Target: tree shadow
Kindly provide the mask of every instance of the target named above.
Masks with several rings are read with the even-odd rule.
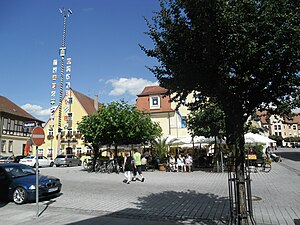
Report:
[[[189,190],[186,192],[166,191],[161,193],[151,194],[146,197],[140,197],[137,202],[134,203],[136,207],[129,208],[97,217],[68,224],[101,224],[109,218],[122,219],[130,219],[138,221],[133,224],[141,224],[141,221],[152,221],[158,224],[168,223],[169,222],[175,224],[190,224],[213,225],[228,224],[229,214],[229,202],[227,197],[220,197],[216,195],[207,193],[199,193]]]
[[[295,225],[300,225],[300,219],[294,219],[294,221]]]
[[[0,204],[0,208],[4,207],[10,202],[6,201],[2,201],[1,199]]]

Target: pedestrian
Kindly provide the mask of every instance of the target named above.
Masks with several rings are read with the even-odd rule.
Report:
[[[135,151],[134,155],[133,155],[135,163],[134,172],[133,182],[134,181],[136,181],[136,177],[138,173],[141,178],[141,182],[144,182],[145,178],[143,177],[142,170],[141,155],[141,154],[137,149],[133,150]]]
[[[130,155],[129,157],[129,153],[126,152],[125,154],[123,166],[124,170],[124,176],[126,177],[126,181],[124,181],[128,184],[130,184],[132,175],[133,168],[135,163],[133,158]]]
[[[266,158],[269,159],[270,157],[270,147],[268,146],[265,151]]]

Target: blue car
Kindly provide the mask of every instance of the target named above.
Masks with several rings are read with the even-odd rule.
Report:
[[[31,167],[23,164],[11,163],[5,164],[0,164],[0,201],[13,201],[17,204],[21,204],[32,201],[36,201],[36,174],[35,170]],[[56,196],[60,193],[62,185],[59,179],[55,177],[49,176],[39,175],[39,198],[45,198],[49,197]]]

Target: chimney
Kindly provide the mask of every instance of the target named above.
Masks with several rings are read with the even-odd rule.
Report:
[[[94,107],[97,112],[98,110],[98,106],[99,108],[98,103],[98,95],[95,95],[94,98]]]

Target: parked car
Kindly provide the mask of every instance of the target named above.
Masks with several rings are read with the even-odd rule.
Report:
[[[14,156],[0,156],[0,163],[10,163],[14,162]]]
[[[6,164],[0,164],[0,201],[13,201],[17,204],[21,204],[32,201],[35,201],[36,197],[36,173],[34,169],[26,165],[21,164],[17,163],[10,163]],[[44,198],[54,196],[56,196],[60,193],[62,185],[59,178],[54,177],[50,176],[39,175],[39,198]]]
[[[19,155],[14,157],[14,161],[15,163],[19,163],[20,159],[22,159],[26,157],[26,155]]]
[[[75,155],[71,154],[68,154],[64,155],[58,155],[54,160],[54,164],[58,167],[62,165],[69,166],[80,166],[81,164],[81,160]]]
[[[38,156],[38,161],[39,167],[48,167],[46,166],[52,167],[54,164],[53,160],[45,157],[46,156]],[[20,159],[19,163],[23,164],[33,167],[37,166],[36,165],[36,156],[26,156],[25,158],[21,159]]]

